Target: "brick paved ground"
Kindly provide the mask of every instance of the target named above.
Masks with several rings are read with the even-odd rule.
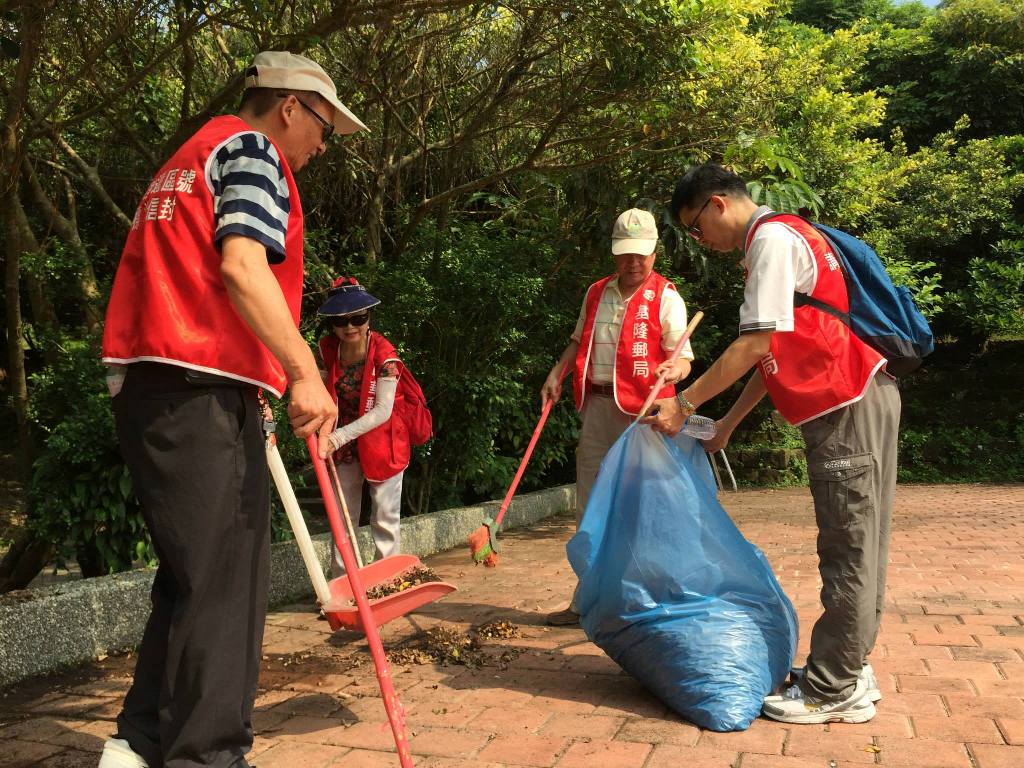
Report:
[[[760,719],[744,733],[722,734],[703,731],[673,716],[586,640],[579,629],[547,629],[539,621],[543,611],[563,607],[572,581],[562,548],[572,529],[567,519],[507,537],[503,562],[497,571],[468,566],[462,550],[431,558],[429,564],[461,590],[421,614],[389,624],[384,639],[389,648],[439,623],[464,629],[488,620],[507,620],[519,626],[525,637],[497,642],[524,650],[507,668],[417,665],[395,667],[395,679],[405,706],[418,767],[449,768],[512,765],[567,768],[846,768],[870,764],[919,768],[1019,768],[1024,765],[1024,486],[900,487],[890,576],[889,609],[873,661],[884,696],[875,719],[865,725],[787,726]],[[339,766],[366,767],[397,765],[364,642],[352,635],[331,637],[306,605],[270,615],[255,723],[258,734],[250,759],[258,768]],[[129,679],[133,658],[121,656],[0,694],[0,765],[94,766]],[[804,642],[817,612],[818,583],[813,548],[813,515],[805,489],[732,493],[724,501],[746,535],[766,551],[799,611]]]

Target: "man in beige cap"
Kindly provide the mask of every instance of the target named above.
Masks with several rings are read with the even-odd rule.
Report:
[[[152,610],[141,644],[133,682],[117,721],[117,735],[105,743],[100,768],[191,767],[244,768],[253,737],[251,717],[256,691],[269,581],[269,489],[259,393],[290,394],[288,414],[296,436],[319,434],[320,454],[325,455],[337,413],[310,349],[298,331],[303,278],[303,215],[293,175],[325,150],[328,137],[366,128],[338,99],[333,82],[313,60],[283,52],[263,52],[245,73],[245,91],[238,114],[213,118],[175,152],[146,189],[126,241],[108,305],[103,347],[119,442],[159,561],[152,591]]]
[[[594,283],[587,291],[571,341],[547,377],[541,392],[542,404],[560,399],[561,391],[560,377],[566,366],[573,365],[573,386],[576,406],[583,420],[577,449],[576,518],[579,525],[603,457],[636,416],[656,382],[658,366],[670,361],[665,387],[655,402],[667,413],[678,409],[672,385],[688,376],[693,355],[688,342],[677,360],[667,359],[688,324],[685,304],[670,281],[653,271],[659,234],[653,216],[647,211],[632,208],[622,213],[613,225],[611,250],[616,262],[616,273]],[[574,606],[548,615],[547,622],[555,626],[577,624],[579,616]]]

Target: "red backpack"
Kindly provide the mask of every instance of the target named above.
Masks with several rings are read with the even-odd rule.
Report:
[[[399,387],[402,392],[403,398],[398,401],[401,406],[400,414],[407,428],[410,444],[414,446],[422,445],[433,437],[432,424],[432,416],[427,404],[422,389],[407,367],[403,366]]]

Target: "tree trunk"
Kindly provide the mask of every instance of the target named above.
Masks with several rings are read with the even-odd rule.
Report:
[[[8,363],[7,377],[16,418],[18,438],[19,472],[27,488],[35,453],[28,412],[29,403],[25,362],[23,327],[21,311],[20,276],[21,237],[17,231],[17,219],[14,209],[21,207],[17,194],[17,183],[13,179],[0,201],[0,216],[3,224],[6,246],[4,274]],[[30,531],[22,531],[0,564],[0,594],[13,590],[25,588],[46,565],[53,550],[52,544],[39,539]]]
[[[8,260],[12,252],[16,252],[17,270],[21,271],[21,254],[38,252],[41,247],[32,231],[20,197],[20,188],[16,181],[12,181],[8,199],[4,202],[5,230]],[[55,309],[38,277],[26,272],[23,276],[33,320],[38,327],[55,332],[59,327],[59,321]],[[43,347],[43,355],[49,364],[55,363],[60,351],[53,345],[47,345]]]
[[[8,379],[17,425],[21,471],[23,478],[27,481],[34,456],[28,412],[29,405],[25,364],[25,343],[21,310],[20,273],[21,239],[18,235],[12,209],[21,204],[17,199],[17,182],[12,180],[9,188],[0,200],[0,214],[3,218],[6,246],[4,277],[5,293],[8,364]]]
[[[19,196],[19,180],[25,150],[18,136],[28,100],[29,86],[44,30],[49,3],[35,2],[15,9],[21,13],[18,20],[20,50],[15,77],[5,92],[5,109],[0,128],[0,225],[3,229],[6,248],[4,276],[8,362],[8,379],[17,425],[20,467],[26,486],[34,459],[34,450],[28,414],[29,406],[25,360],[20,285],[21,254],[24,248],[24,232],[22,222],[28,223]],[[0,592],[26,586],[44,566],[52,550],[52,545],[38,539],[30,532],[22,532],[0,567]]]
[[[80,542],[76,548],[76,559],[79,565],[83,578],[92,578],[107,575],[109,571],[103,557],[93,542],[88,543]]]
[[[382,252],[383,208],[386,178],[381,172],[375,175],[372,187],[372,192],[367,211],[366,225],[367,239],[367,248],[366,259],[369,266],[376,265]]]
[[[54,548],[52,543],[36,538],[32,532],[22,531],[0,563],[0,595],[13,590],[26,588],[50,560]]]
[[[97,280],[90,256],[80,236],[77,219],[74,192],[66,178],[64,180],[68,205],[68,216],[63,215],[48,196],[30,163],[25,163],[25,177],[29,188],[41,214],[45,217],[48,225],[70,248],[79,257],[80,265],[78,282],[85,326],[90,332],[96,332],[100,326],[102,316],[99,304],[100,294]],[[33,244],[38,248],[26,218],[22,226],[31,243],[26,242],[25,251]],[[52,326],[56,327],[57,317],[52,316]],[[33,314],[39,320],[34,305]]]

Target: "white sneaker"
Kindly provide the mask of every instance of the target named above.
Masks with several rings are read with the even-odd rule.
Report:
[[[807,696],[800,690],[799,685],[792,685],[782,696],[764,700],[763,715],[778,721],[796,724],[818,724],[834,722],[863,723],[872,719],[876,713],[875,707],[867,695],[867,689],[863,680],[859,678],[854,690],[846,699],[835,701],[821,701]]]
[[[864,681],[867,692],[867,697],[872,703],[876,703],[882,699],[882,694],[878,686],[877,679],[871,664],[865,664],[862,668],[860,679]]]
[[[859,679],[864,682],[868,697],[872,703],[876,703],[882,699],[882,694],[878,686],[876,676],[872,667],[870,664],[865,664],[862,668]],[[805,667],[793,667],[790,671],[790,684],[796,684],[803,675],[805,671]],[[765,700],[777,700],[784,697],[784,693],[769,695]]]
[[[149,768],[148,763],[139,755],[132,750],[128,742],[124,739],[112,738],[106,741],[99,762],[98,768]]]

